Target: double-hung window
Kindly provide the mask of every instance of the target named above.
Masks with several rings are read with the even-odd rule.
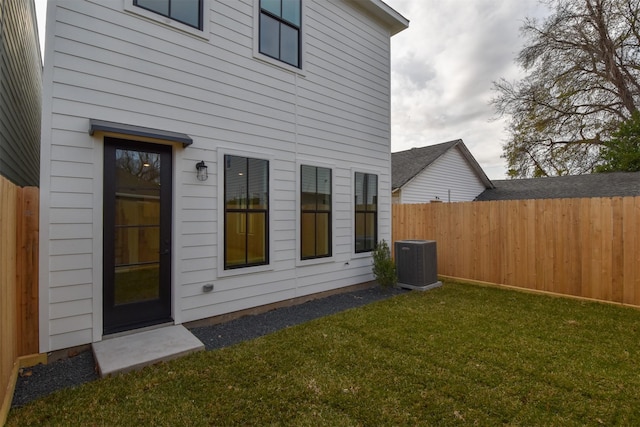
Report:
[[[182,23],[200,30],[203,28],[203,0],[134,0],[134,5]]]
[[[355,174],[355,253],[370,252],[375,248],[377,241],[377,226],[378,208],[377,204],[378,196],[378,186],[377,175],[357,172]]]
[[[230,269],[268,264],[268,247],[269,181],[268,160],[229,155],[225,155],[224,192],[225,205],[224,228],[224,269]]]
[[[332,243],[331,228],[332,182],[331,169],[322,167],[302,165],[301,170],[301,242],[301,260],[326,257],[330,257],[332,253],[331,249]]]
[[[259,51],[263,54],[298,68],[301,68],[300,54],[301,36],[301,0],[260,0],[259,39]]]

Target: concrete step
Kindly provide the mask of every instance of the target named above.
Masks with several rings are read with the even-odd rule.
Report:
[[[104,340],[93,344],[93,351],[100,375],[103,377],[136,370],[163,361],[167,361],[195,352],[204,350],[204,344],[180,324],[160,328]]]

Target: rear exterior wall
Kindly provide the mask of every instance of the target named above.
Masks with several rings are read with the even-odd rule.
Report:
[[[378,238],[390,240],[390,107],[389,30],[345,0],[303,1],[303,68],[297,73],[256,56],[256,2],[249,0],[205,0],[205,29],[200,36],[126,9],[122,1],[56,0],[49,2],[45,63],[41,182],[40,351],[45,352],[102,340],[102,172],[104,134],[88,135],[90,118],[185,133],[194,140],[192,146],[173,145],[173,319],[178,324],[373,280],[370,254],[354,254],[354,172],[377,173],[379,184]],[[226,272],[221,269],[223,164],[220,160],[225,153],[238,153],[269,158],[272,176],[270,217],[271,257],[268,268],[259,272]],[[333,175],[333,257],[316,262],[299,261],[299,165],[308,163],[329,166]],[[209,167],[209,180],[202,182],[195,179],[195,164],[203,159]],[[203,293],[203,284],[214,283],[214,292]]]

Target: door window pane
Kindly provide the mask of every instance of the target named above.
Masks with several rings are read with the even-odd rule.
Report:
[[[160,244],[160,226],[148,227],[120,227],[116,226],[114,238],[115,258],[115,265],[131,265],[140,263],[159,262]]]
[[[159,196],[138,196],[134,194],[122,194],[116,196],[115,211],[115,225],[158,225],[160,220],[160,200]]]
[[[148,265],[135,267],[116,267],[114,279],[114,299],[115,305],[121,305],[129,303],[134,303],[159,299],[159,285],[160,281],[159,264]]]

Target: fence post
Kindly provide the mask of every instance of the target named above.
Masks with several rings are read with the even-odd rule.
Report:
[[[18,278],[17,282],[18,288],[17,293],[18,321],[18,355],[23,356],[38,353],[39,347],[38,278],[38,252],[39,224],[38,220],[39,204],[39,189],[35,187],[26,187],[20,190],[21,195],[17,208],[18,227],[17,252],[17,272]]]

